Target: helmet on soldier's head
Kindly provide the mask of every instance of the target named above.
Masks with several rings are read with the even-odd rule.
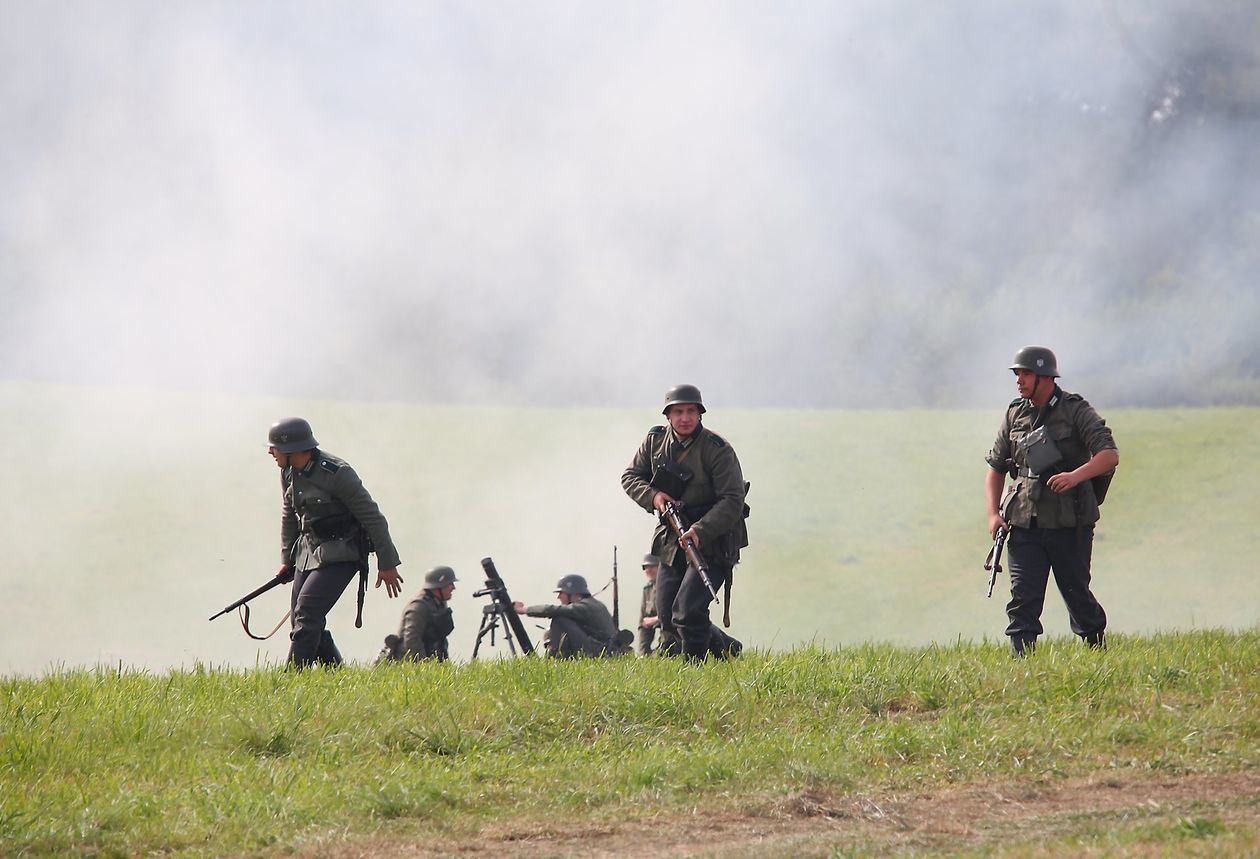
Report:
[[[271,426],[268,435],[268,446],[281,453],[292,453],[315,449],[318,445],[313,435],[313,431],[310,424],[304,419],[297,417],[283,418]]]
[[[1012,371],[1021,369],[1030,371],[1040,376],[1058,377],[1057,362],[1055,355],[1050,349],[1040,346],[1025,346],[1018,351],[1010,368]]]
[[[576,574],[571,574],[565,576],[560,579],[555,590],[556,593],[562,593],[582,595],[589,595],[590,592],[586,581],[583,576]]]
[[[642,566],[644,568],[651,566],[660,566],[660,561],[658,557],[652,554],[646,554],[643,559]]]
[[[700,390],[696,386],[688,384],[680,384],[669,389],[665,396],[666,403],[661,413],[667,416],[671,406],[678,404],[695,404],[702,415],[705,411]]]
[[[436,566],[426,573],[424,581],[426,589],[441,589],[457,581],[457,578],[452,568],[448,566]]]

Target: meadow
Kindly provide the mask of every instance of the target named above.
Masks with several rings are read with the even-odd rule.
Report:
[[[1031,660],[1015,661],[986,645],[805,647],[698,667],[652,658],[558,663],[534,658],[455,664],[412,664],[288,673],[276,668],[133,672],[102,668],[0,680],[0,853],[7,855],[627,855],[801,856],[806,855],[1256,855],[1260,836],[1260,631],[1114,636],[1109,652],[1092,652],[1062,639],[1049,640]]]

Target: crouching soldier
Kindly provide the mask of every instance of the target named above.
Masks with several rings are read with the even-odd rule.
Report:
[[[398,634],[386,636],[385,645],[376,661],[434,659],[442,661],[449,659],[448,638],[454,627],[452,611],[448,603],[455,589],[456,576],[452,568],[445,566],[436,566],[425,575],[425,588],[405,609]]]
[[[545,641],[545,646],[550,656],[562,658],[619,655],[629,652],[633,636],[628,630],[618,630],[607,607],[591,595],[585,577],[574,574],[560,578],[556,590],[559,604],[545,604],[526,607],[519,601],[512,603],[516,614],[550,618],[551,622]]]

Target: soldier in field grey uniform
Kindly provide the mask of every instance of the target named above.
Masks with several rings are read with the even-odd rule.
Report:
[[[1110,430],[1092,406],[1079,394],[1064,392],[1057,383],[1057,359],[1050,349],[1030,345],[1019,350],[1010,369],[1015,373],[1019,396],[1007,408],[987,461],[986,497],[991,537],[1001,528],[1008,528],[1007,549],[1011,589],[1007,631],[1014,656],[1023,656],[1032,649],[1043,628],[1040,620],[1050,571],[1067,606],[1073,632],[1092,647],[1105,647],[1106,614],[1090,590],[1092,545],[1101,497],[1120,458]],[[1014,481],[1002,494],[1008,473]]]
[[[388,635],[378,660],[425,659],[449,660],[448,638],[454,627],[452,613],[448,603],[455,590],[456,575],[451,567],[437,565],[425,575],[425,589],[410,602],[404,611],[398,635]]]
[[[326,626],[326,616],[360,568],[366,577],[367,543],[369,537],[378,561],[377,587],[384,583],[391,599],[399,594],[402,581],[396,570],[400,562],[389,533],[387,522],[355,471],[345,461],[319,450],[309,423],[302,418],[285,418],[270,427],[268,450],[280,468],[282,495],[281,539],[282,561],[276,576],[293,577],[291,604],[292,626],[288,663],[300,669],[314,663],[337,665],[343,661]]]
[[[637,638],[637,650],[640,655],[647,656],[652,654],[654,641],[659,624],[656,603],[656,585],[660,564],[659,558],[652,554],[644,555],[642,566],[647,580],[643,588]]]
[[[677,385],[666,393],[664,413],[670,426],[652,426],[621,478],[622,486],[629,497],[649,513],[661,514],[670,500],[680,502],[690,529],[685,534],[705,560],[715,590],[729,583],[741,549],[747,545],[745,496],[747,488],[734,448],[722,437],[703,426],[701,418],[705,411],[700,392],[694,385]],[[711,623],[709,615],[710,593],[662,517],[654,534],[653,553],[662,560],[656,588],[662,654],[681,654],[690,660],[700,660],[711,654],[724,656],[738,653],[743,646]]]
[[[549,655],[565,658],[616,655],[628,652],[628,644],[632,639],[626,631],[624,639],[606,606],[592,596],[584,577],[576,574],[562,577],[557,586],[558,604],[544,604],[525,607],[520,601],[512,603],[517,614],[551,619],[547,645]]]

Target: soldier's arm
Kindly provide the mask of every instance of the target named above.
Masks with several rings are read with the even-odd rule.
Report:
[[[654,513],[653,499],[657,491],[649,484],[652,477],[652,458],[654,433],[649,433],[634,456],[631,462],[623,472],[621,482],[623,489],[630,498],[649,513]]]
[[[1073,418],[1074,428],[1084,441],[1091,454],[1090,460],[1072,471],[1052,475],[1045,483],[1054,492],[1065,492],[1085,481],[1110,471],[1119,464],[1119,456],[1111,432],[1103,420],[1088,403],[1082,401]]]
[[[333,484],[333,492],[370,536],[377,559],[378,570],[395,570],[401,563],[389,533],[387,520],[353,468],[344,464],[337,470]]]
[[[1001,497],[1009,467],[1011,449],[1009,435],[1011,409],[1007,407],[997,436],[990,452],[986,457],[986,461],[990,467],[986,477],[985,491],[989,533],[991,538],[995,538],[997,529],[1004,525],[1000,509]]]
[[[293,559],[292,550],[299,533],[299,525],[295,511],[291,504],[287,493],[283,470],[281,470],[282,509],[281,524],[281,551],[282,557],[281,564],[282,568],[291,563]]]

